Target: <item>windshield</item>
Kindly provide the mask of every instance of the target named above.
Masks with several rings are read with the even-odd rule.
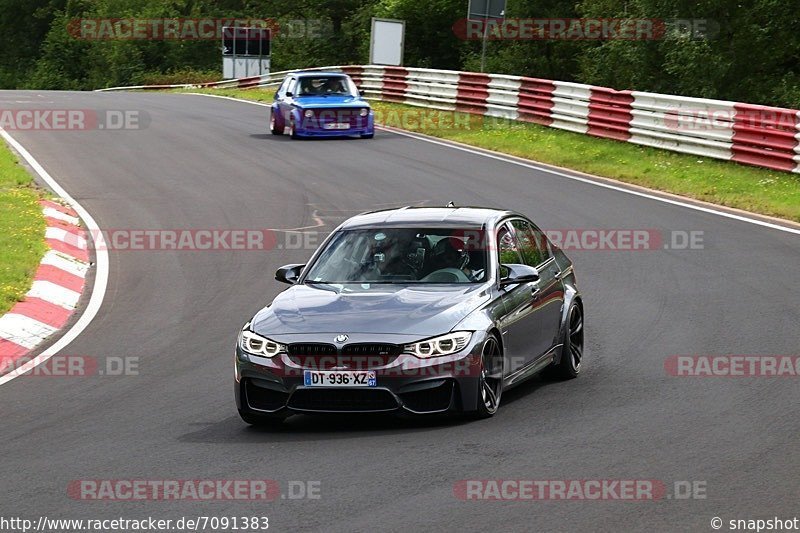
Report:
[[[340,231],[331,239],[305,277],[305,283],[326,283],[330,284],[353,283],[431,283],[446,284],[479,283],[486,280],[487,253],[484,246],[477,242],[478,230],[450,229],[381,228],[373,229]]]
[[[351,79],[345,76],[305,76],[299,78],[297,95],[301,97],[306,96],[327,96],[331,95],[348,96],[356,97],[359,93]]]

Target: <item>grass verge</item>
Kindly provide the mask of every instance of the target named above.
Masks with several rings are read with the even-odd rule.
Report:
[[[5,142],[0,141],[0,316],[9,310],[17,302],[21,300],[30,288],[37,268],[47,248],[44,238],[46,224],[39,204],[40,192],[34,185],[30,174],[19,162],[15,154],[6,146]]]
[[[495,120],[490,118],[422,108],[401,104],[373,101],[372,105],[376,113],[376,122],[436,137],[563,167],[734,208],[800,222],[800,175],[746,166],[730,162],[683,154],[569,132],[527,123]],[[193,91],[257,101],[272,101],[273,90],[245,89],[208,89]]]

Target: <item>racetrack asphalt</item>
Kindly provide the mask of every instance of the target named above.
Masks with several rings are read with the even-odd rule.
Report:
[[[20,377],[0,387],[3,492],[0,516],[87,518],[267,515],[272,530],[366,531],[443,530],[480,531],[710,531],[709,519],[792,517],[800,513],[799,377],[693,378],[668,376],[664,361],[676,354],[799,355],[800,236],[608,189],[384,131],[371,140],[294,141],[267,133],[267,108],[232,101],[180,94],[27,92],[0,92],[0,106],[9,109],[54,109],[135,110],[150,117],[139,131],[14,131],[10,132],[105,229],[288,229],[316,227],[327,233],[347,217],[365,210],[402,205],[483,205],[520,210],[545,229],[644,229],[703,232],[702,250],[570,251],[586,306],[588,344],[584,371],[578,379],[555,384],[536,379],[504,395],[500,413],[486,421],[399,420],[385,417],[292,417],[280,432],[249,428],[238,418],[233,401],[233,348],[238,328],[284,287],[272,279],[277,266],[305,261],[312,250],[279,248],[269,251],[110,251],[110,283],[100,315],[62,354],[138,358],[138,376]],[[67,496],[69,482],[82,479],[259,479],[320,481],[319,500],[80,502]],[[607,501],[461,501],[454,496],[454,483],[467,479],[646,479],[705,482],[707,498],[633,502]]]

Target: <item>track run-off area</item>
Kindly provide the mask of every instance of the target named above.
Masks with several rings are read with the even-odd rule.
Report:
[[[268,134],[268,108],[220,98],[178,94],[35,92],[0,92],[3,108],[126,110],[147,118],[138,127],[115,130],[9,132],[104,231],[173,230],[273,230],[270,249],[223,250],[109,249],[102,304],[91,322],[59,354],[98,360],[135,361],[135,369],[118,375],[21,376],[0,385],[3,498],[0,515],[33,518],[179,518],[187,516],[269,516],[270,530],[369,531],[465,530],[612,531],[709,531],[711,518],[790,518],[799,514],[798,493],[800,376],[676,376],[676,356],[800,356],[800,232],[795,226],[716,209],[573,173],[382,130],[372,139],[294,141]],[[279,431],[250,428],[238,418],[233,399],[233,348],[239,327],[284,288],[272,278],[279,265],[305,262],[324,235],[348,217],[367,210],[408,205],[444,205],[448,202],[513,209],[529,216],[543,228],[567,235],[646,231],[652,245],[638,249],[568,249],[586,305],[587,348],[581,377],[561,384],[536,379],[505,394],[497,416],[480,422],[434,419],[410,420],[374,416],[292,417]],[[466,501],[461,490],[469,480],[656,480],[667,492],[656,501],[596,501],[592,500]],[[117,501],[84,499],[72,489],[82,480],[274,480],[282,493],[271,501],[160,499]],[[688,498],[675,487],[702,487]]]

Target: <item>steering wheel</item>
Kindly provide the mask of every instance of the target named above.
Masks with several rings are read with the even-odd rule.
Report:
[[[469,278],[462,270],[455,268],[445,268],[434,271],[420,280],[421,282],[444,283],[466,283],[471,282]]]

